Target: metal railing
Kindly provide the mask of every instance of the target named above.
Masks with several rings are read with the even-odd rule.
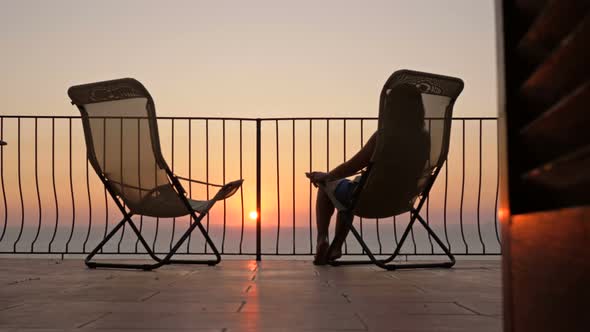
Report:
[[[226,118],[160,117],[158,121],[163,154],[175,173],[192,178],[219,183],[241,178],[246,180],[239,193],[228,200],[217,204],[203,222],[224,255],[251,255],[259,258],[264,255],[313,255],[315,248],[315,189],[304,176],[304,171],[327,170],[351,157],[376,129],[376,118]],[[9,143],[0,147],[0,254],[87,254],[121,218],[106,194],[104,187],[88,164],[80,119],[74,116],[5,116],[0,116],[0,140]],[[432,190],[423,212],[428,223],[444,240],[455,255],[500,255],[500,239],[496,211],[499,181],[496,118],[453,118],[449,157]],[[371,248],[378,254],[391,254],[409,217],[405,214],[387,219],[370,219],[354,218],[359,230]],[[157,253],[165,253],[189,223],[188,217],[164,219],[136,216],[139,228]],[[401,255],[438,255],[428,234],[416,228],[404,245]],[[122,255],[142,253],[136,239],[123,229],[118,240],[112,240],[102,253]],[[199,255],[211,252],[197,235],[191,236],[179,254]],[[209,198],[209,189],[184,182],[189,195],[197,199]],[[345,243],[344,252],[348,255],[362,255],[362,249],[352,240]],[[258,217],[251,220],[248,213],[259,211]]]

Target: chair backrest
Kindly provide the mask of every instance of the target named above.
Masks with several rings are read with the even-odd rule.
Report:
[[[113,80],[74,86],[68,90],[68,95],[81,112],[87,150],[88,160],[109,189],[124,202],[133,213],[159,217],[172,217],[186,215],[188,211],[171,184],[168,177],[169,169],[161,153],[154,102],[146,88],[139,82],[130,78]]]
[[[362,178],[353,203],[353,211],[355,215],[370,218],[381,218],[393,216],[410,210],[418,196],[427,194],[447,156],[449,145],[453,106],[464,85],[461,79],[456,78],[407,70],[400,70],[392,74],[385,84],[381,93],[376,146],[370,165]],[[424,112],[424,131],[409,130],[403,120],[404,116],[396,113],[417,111],[417,107],[406,109],[395,105],[395,98],[387,98],[396,87],[405,85],[415,86],[420,93]],[[387,105],[388,100],[394,105]]]

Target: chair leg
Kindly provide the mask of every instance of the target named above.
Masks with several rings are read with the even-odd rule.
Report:
[[[154,261],[159,262],[163,259],[158,257],[145,240],[141,234],[139,230],[133,222],[130,222],[130,225],[135,234],[137,235],[139,240],[148,254]]]
[[[221,261],[221,257],[213,242],[202,225],[201,220],[204,215],[197,217],[193,211],[191,215],[193,222],[189,228],[177,242],[168,254],[163,258],[159,258],[149,246],[131,219],[132,214],[125,214],[125,216],[85,259],[85,264],[90,268],[116,268],[131,269],[152,270],[168,264],[206,264],[211,266],[217,264]],[[102,263],[92,262],[91,260],[96,254],[112,237],[125,223],[128,223],[146,250],[148,254],[156,263],[150,264],[135,264],[113,263]],[[171,258],[176,252],[196,227],[198,226],[207,243],[212,249],[216,257],[212,260],[173,260]]]
[[[203,214],[197,217],[194,212],[191,212],[191,217],[193,222],[189,228],[181,237],[176,243],[168,254],[158,263],[154,264],[154,268],[167,264],[206,264],[210,266],[213,266],[217,264],[221,261],[221,256],[213,242],[209,236],[206,230],[201,223],[201,221],[206,214]],[[198,227],[204,237],[206,242],[210,247],[212,249],[216,259],[202,260],[170,259],[176,252],[196,227]]]
[[[440,239],[419,214],[417,210],[412,210],[412,217],[401,238],[393,254],[388,258],[384,260],[380,260],[376,259],[358,232],[351,223],[350,226],[350,230],[353,234],[369,258],[371,260],[357,261],[334,261],[330,263],[335,266],[341,265],[374,264],[386,270],[422,268],[450,268],[456,263],[455,259],[448,248],[444,245]],[[427,231],[435,240],[435,241],[449,258],[449,262],[421,263],[387,264],[397,257],[416,219],[418,220]]]
[[[129,223],[135,232],[135,226],[131,220],[131,214],[127,214],[125,213],[123,218],[109,233],[85,259],[85,263],[90,269],[97,268],[113,268],[132,269],[136,269],[149,270],[151,265],[147,264],[135,264],[113,263],[100,263],[91,261],[92,259],[97,253],[114,235],[125,223]],[[141,235],[142,234],[137,234],[141,242],[145,244],[145,241]]]
[[[411,219],[403,233],[401,238],[396,247],[393,254],[389,257],[387,259],[383,260],[384,263],[388,263],[394,260],[399,254],[414,224],[417,218],[418,214],[417,212],[412,212]]]

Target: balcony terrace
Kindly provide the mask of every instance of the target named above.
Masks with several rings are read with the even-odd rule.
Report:
[[[0,150],[1,191],[0,210],[0,331],[127,330],[262,331],[497,331],[501,330],[500,238],[496,213],[498,177],[495,118],[454,118],[449,156],[422,214],[459,260],[453,269],[414,270],[386,272],[372,266],[316,267],[311,264],[315,240],[314,189],[303,175],[305,171],[327,169],[350,157],[375,130],[375,118],[224,119],[220,118],[159,118],[163,153],[175,172],[193,178],[220,183],[238,178],[247,179],[240,193],[216,206],[204,223],[224,257],[219,266],[167,266],[151,272],[112,270],[88,270],[81,260],[121,217],[86,161],[81,126],[77,117],[0,116],[0,139],[9,143]],[[369,246],[381,257],[392,253],[410,217],[403,215],[381,220],[354,220]],[[135,221],[156,253],[165,253],[187,225],[187,218],[165,219],[136,217]],[[442,253],[423,229],[415,227],[398,257],[403,260],[437,260]],[[117,235],[102,253],[110,259],[139,260],[144,252],[130,230]],[[178,252],[187,258],[211,253],[196,234]],[[344,260],[364,255],[352,237],[346,242]],[[186,185],[191,196],[207,197],[207,189]],[[261,211],[257,220],[248,220],[249,211]]]

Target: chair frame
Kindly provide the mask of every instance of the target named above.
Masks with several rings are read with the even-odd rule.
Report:
[[[159,258],[150,247],[131,218],[134,214],[128,212],[120,201],[108,180],[101,176],[101,180],[124,217],[92,251],[85,259],[85,264],[90,268],[117,268],[140,269],[148,271],[155,269],[168,264],[206,264],[210,266],[217,265],[221,260],[221,255],[200,221],[207,215],[209,209],[206,211],[197,215],[195,210],[193,210],[185,195],[186,192],[174,174],[168,169],[166,169],[168,175],[184,204],[188,209],[192,223],[188,229],[175,244],[164,258]],[[136,235],[148,254],[157,263],[149,264],[104,263],[97,262],[93,262],[92,259],[102,248],[117,232],[127,222]],[[172,259],[172,257],[197,226],[211,249],[216,259],[204,260],[178,260]]]
[[[333,266],[347,265],[374,264],[379,267],[386,270],[425,268],[451,268],[456,262],[455,258],[448,248],[435,233],[420,214],[421,209],[428,197],[429,193],[440,170],[439,167],[432,176],[425,188],[421,194],[417,206],[409,211],[411,216],[410,220],[392,255],[385,259],[377,259],[353,224],[353,218],[352,209],[354,208],[338,210],[338,218],[342,218],[346,221],[344,233],[350,231],[361,246],[364,252],[369,258],[369,260],[351,260],[341,261],[332,260],[328,263]],[[450,260],[445,262],[423,263],[403,263],[401,264],[391,263],[399,254],[404,243],[416,220],[423,226],[428,233],[435,241]],[[339,246],[344,239],[339,239],[333,241],[328,250],[328,257],[330,257],[331,252],[337,245]],[[335,238],[341,238],[343,234],[336,234]],[[360,185],[365,177],[362,178]]]
[[[329,264],[333,266],[365,264],[373,264],[385,270],[410,269],[423,268],[451,268],[456,262],[455,258],[448,247],[444,244],[421,215],[420,212],[429,195],[431,189],[442,167],[447,160],[449,140],[448,136],[443,146],[444,160],[439,162],[440,166],[435,169],[428,179],[422,192],[418,194],[418,204],[409,209],[411,218],[392,255],[385,259],[377,259],[353,224],[354,215],[353,213],[355,205],[358,200],[360,190],[355,192],[349,208],[339,203],[332,193],[326,190],[324,185],[319,186],[330,198],[338,210],[337,218],[344,220],[345,226],[341,234],[335,234],[335,237],[328,250],[327,255],[330,257],[332,250],[343,243],[344,239],[350,230],[370,260],[348,260],[342,261],[330,260]],[[421,224],[442,250],[449,260],[442,262],[416,263],[403,263],[401,264],[391,263],[400,253],[403,245],[416,220]],[[389,83],[395,79],[396,75],[410,73],[441,79],[459,79],[434,74],[405,70],[401,70],[393,73],[386,83],[382,91],[381,104],[383,100],[383,95]],[[371,163],[362,174],[358,188],[362,188],[371,170]],[[450,109],[451,114],[456,98],[452,98],[447,108],[447,113]],[[445,129],[450,133],[450,121]],[[461,90],[463,82],[461,81]]]
[[[112,268],[152,270],[168,264],[205,264],[211,266],[218,264],[221,260],[221,255],[201,222],[215,203],[216,199],[223,189],[241,185],[242,180],[231,182],[222,186],[190,179],[182,178],[184,180],[212,186],[222,187],[212,200],[204,211],[197,211],[192,208],[187,198],[187,192],[179,181],[179,177],[173,173],[161,155],[155,115],[155,107],[152,97],[142,84],[131,78],[93,83],[80,86],[72,87],[68,92],[72,100],[72,104],[76,106],[82,114],[82,118],[87,148],[88,159],[118,208],[122,212],[123,218],[90,253],[85,259],[85,264],[90,268]],[[115,85],[125,81],[132,80],[135,88],[140,91],[133,91],[137,97],[147,98],[147,117],[150,127],[152,138],[157,140],[157,146],[153,146],[156,161],[160,167],[164,169],[172,186],[186,208],[191,221],[190,226],[170,250],[163,258],[158,257],[148,244],[131,218],[134,214],[127,210],[107,177],[99,171],[100,167],[95,165],[91,156],[94,152],[90,132],[89,118],[84,106],[87,103],[77,103],[73,100],[90,100],[90,102],[97,102],[90,97],[77,95],[72,89],[82,87],[89,88]],[[129,224],[148,254],[156,262],[151,264],[137,264],[96,262],[91,260],[104,246],[125,224]],[[213,259],[190,260],[186,259],[172,259],[172,257],[193,231],[197,226],[212,251]],[[131,98],[127,90],[120,98],[98,100],[103,101]]]

